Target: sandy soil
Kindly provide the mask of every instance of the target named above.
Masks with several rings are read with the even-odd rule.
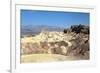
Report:
[[[32,63],[37,62],[48,62],[61,61],[67,61],[71,60],[69,61],[74,60],[82,60],[80,58],[71,56],[67,56],[56,54],[31,54],[29,55],[22,55],[21,58],[21,63],[30,63],[34,62]]]

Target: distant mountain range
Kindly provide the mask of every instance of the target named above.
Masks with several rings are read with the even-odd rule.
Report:
[[[21,35],[34,35],[38,34],[42,31],[46,31],[44,30],[49,31],[63,31],[65,29],[63,27],[53,26],[41,25],[21,25]]]

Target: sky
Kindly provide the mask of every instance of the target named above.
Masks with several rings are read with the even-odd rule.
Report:
[[[56,11],[46,11],[32,10],[21,10],[20,13],[21,17],[20,15],[21,21],[21,25],[44,25],[51,26],[66,27],[70,27],[72,25],[80,24],[89,25],[89,17],[90,17],[89,13],[84,13],[80,12],[82,13],[78,12],[64,12],[58,11],[60,12]]]

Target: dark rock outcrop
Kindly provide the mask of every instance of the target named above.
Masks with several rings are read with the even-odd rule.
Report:
[[[89,34],[90,30],[89,32],[89,26],[87,26],[79,24],[80,25],[73,25],[69,28],[71,29],[64,29],[64,31],[62,32],[66,33],[70,32],[68,33],[72,32],[75,32],[76,34],[80,33]]]

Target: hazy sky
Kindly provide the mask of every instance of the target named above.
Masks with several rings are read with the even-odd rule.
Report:
[[[64,27],[68,27],[72,25],[78,24],[82,24],[89,25],[89,13],[85,13],[73,12],[62,12],[50,11],[46,11],[32,10],[21,10],[21,25],[42,25],[55,26]]]

